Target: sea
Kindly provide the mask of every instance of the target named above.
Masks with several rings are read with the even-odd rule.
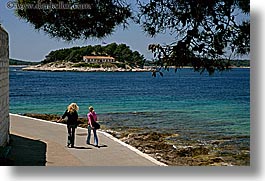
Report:
[[[79,108],[78,113],[80,117],[85,117],[88,111],[88,106],[93,106],[102,124],[112,127],[143,128],[164,132],[168,132],[180,134],[183,139],[206,140],[211,140],[227,138],[241,138],[240,143],[249,146],[250,136],[250,68],[235,68],[228,71],[221,72],[217,72],[210,76],[207,72],[201,74],[189,68],[180,69],[176,72],[172,69],[163,72],[163,76],[158,75],[154,78],[150,72],[56,72],[34,71],[24,71],[19,67],[10,67],[9,77],[10,79],[10,112],[17,114],[31,113],[52,114],[62,115],[70,103],[74,102],[78,104]]]

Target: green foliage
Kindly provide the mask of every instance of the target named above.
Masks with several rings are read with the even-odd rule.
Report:
[[[97,0],[93,1],[87,0],[16,0],[20,8],[16,9],[16,13],[20,18],[25,19],[30,23],[34,25],[34,28],[38,30],[42,30],[48,34],[53,37],[58,37],[68,41],[85,38],[84,39],[92,37],[102,38],[112,33],[116,26],[121,25],[126,26],[128,17],[132,16],[131,15],[131,11],[127,5],[121,1],[103,0]],[[63,3],[65,5],[64,8],[56,7],[49,7],[50,2],[54,5],[59,5]],[[30,5],[29,4],[33,7],[27,9],[26,5]],[[37,8],[40,7],[46,7],[48,8]]]
[[[115,67],[115,64],[105,62],[105,63],[102,64],[102,67],[105,68],[111,68]]]
[[[58,60],[67,60],[67,57],[70,56],[71,52],[76,50],[77,48],[78,47],[74,47],[71,49],[62,49],[54,51],[52,51],[46,56],[44,61],[41,62],[45,64],[46,63],[54,62]]]
[[[143,55],[136,51],[132,51],[128,45],[112,43],[105,46],[98,45],[92,46],[91,45],[83,47],[76,47],[65,49],[61,49],[53,51],[50,52],[42,62],[44,64],[57,61],[61,61],[65,60],[77,63],[78,62],[82,61],[83,57],[83,56],[96,55],[107,56],[111,56],[115,58],[115,60],[121,63],[126,63],[132,66],[143,66],[144,62],[145,62],[144,57]],[[81,63],[80,64],[80,65],[89,66]],[[78,64],[74,66],[78,66],[79,64]]]
[[[124,68],[125,69],[126,68],[126,64],[124,63],[115,63],[115,65],[119,68]]]
[[[94,63],[95,64],[90,64],[90,67],[93,68],[98,68],[102,67],[98,64]]]
[[[157,65],[166,69],[169,66],[174,66],[177,68],[189,64],[193,66],[195,70],[207,70],[211,75],[215,70],[222,71],[229,67],[226,64],[219,60],[234,56],[238,54],[243,55],[248,54],[250,50],[250,22],[249,18],[250,0],[166,0],[150,0],[145,3],[138,2],[140,11],[136,20],[149,35],[153,37],[158,34],[166,31],[170,31],[177,38],[167,45],[153,44],[149,45],[149,50],[153,52],[158,64]]]

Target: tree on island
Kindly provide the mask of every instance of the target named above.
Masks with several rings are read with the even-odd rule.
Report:
[[[62,61],[64,60],[74,62],[79,62],[83,60],[83,56],[95,55],[102,56],[110,56],[115,58],[115,60],[121,63],[127,64],[133,67],[138,66],[142,67],[144,65],[145,61],[144,56],[142,55],[137,51],[132,51],[128,45],[112,43],[105,46],[98,45],[92,46],[91,45],[82,47],[76,47],[51,51],[45,58],[42,62],[44,64],[57,61]]]
[[[211,74],[216,70],[222,71],[228,69],[230,65],[229,61],[221,61],[224,59],[229,59],[234,55],[247,55],[250,51],[250,20],[249,16],[250,8],[250,0],[149,0],[148,2],[139,0],[136,1],[137,10],[133,9],[131,5],[124,0],[96,0],[92,1],[88,0],[16,0],[21,6],[29,3],[37,5],[41,4],[45,5],[51,2],[55,4],[61,2],[71,4],[73,8],[61,9],[55,9],[19,8],[16,12],[19,17],[34,25],[35,29],[44,31],[53,37],[57,37],[69,41],[80,39],[87,39],[92,37],[101,38],[111,34],[118,25],[126,26],[131,19],[142,27],[145,32],[152,36],[169,31],[175,38],[168,45],[154,44],[149,45],[148,49],[153,52],[154,56],[157,61],[157,65],[166,69],[170,66],[174,66],[178,68],[188,64],[192,65],[195,71],[207,71]],[[74,8],[85,3],[89,4],[88,9],[76,9]]]

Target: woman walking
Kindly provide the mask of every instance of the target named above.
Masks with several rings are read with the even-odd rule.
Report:
[[[90,106],[89,109],[89,113],[87,114],[88,122],[88,129],[87,144],[91,145],[90,144],[91,130],[93,130],[94,138],[94,146],[98,147],[98,139],[97,135],[96,130],[99,129],[99,124],[97,122],[97,115],[92,106]]]
[[[79,108],[76,103],[71,103],[68,107],[67,109],[63,115],[59,120],[60,123],[66,116],[67,118],[67,128],[68,136],[67,147],[70,147],[70,144],[72,149],[74,147],[75,139],[75,130],[77,126],[78,113],[76,112],[80,109]]]

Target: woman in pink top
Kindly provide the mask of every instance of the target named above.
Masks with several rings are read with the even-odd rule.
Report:
[[[87,142],[86,140],[87,144],[91,145],[90,144],[91,130],[92,128],[94,135],[94,146],[98,147],[98,139],[96,131],[96,128],[94,126],[94,122],[97,122],[97,117],[96,112],[95,112],[93,107],[91,105],[89,108],[89,113],[87,114],[88,122],[88,131]]]

